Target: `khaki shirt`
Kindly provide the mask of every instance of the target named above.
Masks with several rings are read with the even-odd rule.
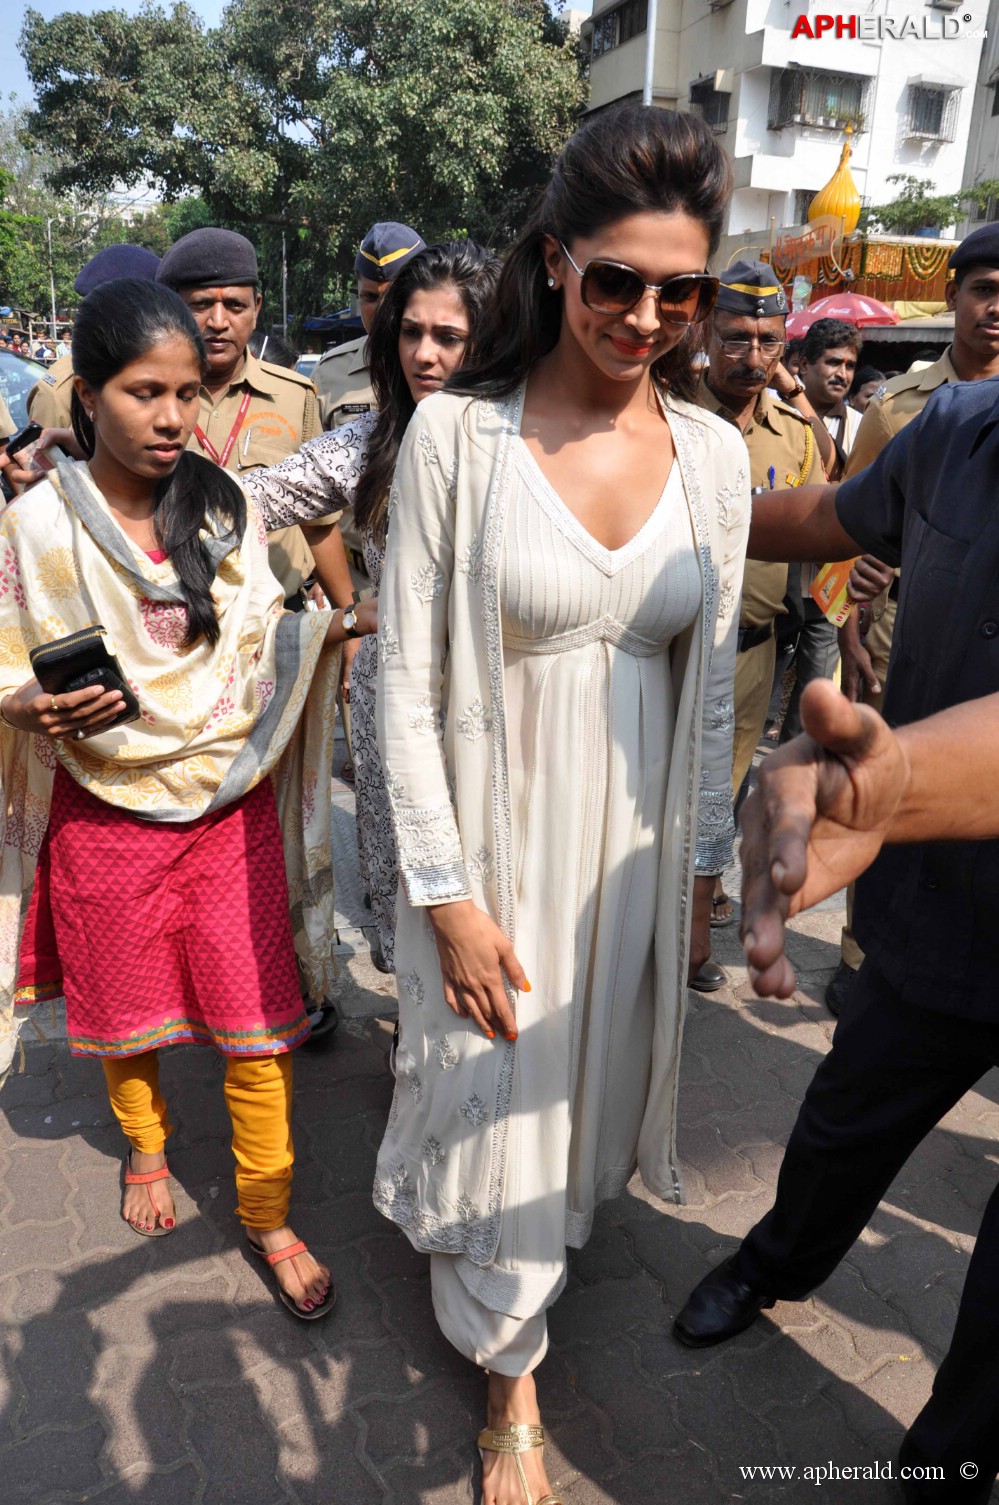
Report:
[[[74,375],[71,356],[66,356],[55,361],[45,376],[38,381],[28,394],[27,409],[30,419],[43,427],[71,428],[71,403]]]
[[[895,435],[922,412],[933,392],[942,385],[960,380],[952,364],[949,345],[940,358],[931,365],[917,372],[907,372],[888,380],[875,394],[864,413],[844,470],[843,479],[851,477],[871,464]]]
[[[367,335],[357,340],[343,344],[323,356],[314,369],[313,376],[319,397],[323,427],[328,430],[337,427],[362,413],[374,410],[375,402],[367,359]],[[349,552],[352,567],[358,571],[362,563],[362,541],[354,523],[352,511],[348,509],[342,516],[340,526],[344,543]]]
[[[17,430],[11,415],[3,398],[0,396],[0,440],[6,440],[13,436]]]
[[[324,429],[331,429],[373,408],[375,404],[367,358],[367,335],[358,339],[341,345],[323,355],[314,368],[313,377],[319,398],[322,422]]]
[[[743,435],[749,452],[751,487],[769,490],[769,468],[775,470],[774,489],[823,482],[824,474],[809,422],[792,407],[763,391]],[[739,627],[763,627],[785,611],[783,603],[788,587],[788,564],[748,560],[745,567]],[[702,373],[696,400],[707,409],[727,419],[738,427],[734,414],[711,390]]]
[[[218,454],[222,455],[246,391],[251,393],[250,404],[226,462],[226,469],[237,475],[281,462],[322,432],[316,395],[311,381],[297,372],[257,359],[247,352],[241,374],[222,392],[213,397],[203,386],[200,395],[199,426]],[[59,360],[29,394],[28,409],[32,418],[44,426],[69,427],[73,375],[71,359]],[[286,599],[294,594],[313,570],[313,559],[300,528],[292,527],[269,534],[271,568],[284,589]],[[196,433],[192,433],[188,447],[205,453]]]
[[[221,456],[247,390],[252,399],[225,467],[236,474],[274,465],[294,454],[302,445],[322,432],[315,390],[310,379],[292,370],[256,358],[247,351],[242,373],[223,392],[212,397],[205,388],[201,388],[199,427]],[[269,534],[270,567],[281,583],[286,599],[295,593],[312,572],[314,561],[299,527],[292,527]],[[188,448],[203,449],[196,433],[192,433]]]

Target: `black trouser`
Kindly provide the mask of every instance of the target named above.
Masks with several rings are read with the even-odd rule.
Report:
[[[830,1050],[809,1087],[786,1150],[773,1209],[750,1231],[738,1254],[739,1273],[754,1286],[784,1299],[801,1300],[831,1274],[868,1222],[897,1173],[924,1137],[999,1058],[999,1024],[985,1024],[904,1003],[868,960],[859,973]],[[964,1288],[951,1348],[939,1370],[931,1398],[909,1431],[909,1444],[925,1461],[945,1467],[949,1490],[962,1501],[988,1501],[992,1477],[999,1471],[999,1186],[987,1204]],[[967,1461],[978,1465],[977,1482],[963,1485],[958,1468]]]

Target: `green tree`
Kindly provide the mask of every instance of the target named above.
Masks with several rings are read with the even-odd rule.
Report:
[[[941,229],[953,223],[960,217],[961,205],[967,191],[950,194],[938,195],[934,193],[934,184],[910,174],[891,174],[886,179],[887,183],[900,185],[897,197],[889,203],[869,207],[862,228],[891,234],[910,235],[925,227]]]
[[[513,235],[575,121],[584,98],[582,53],[545,0],[232,0],[218,29],[205,32],[188,4],[146,5],[135,19],[115,10],[44,17],[27,11],[20,44],[39,102],[27,125],[36,144],[58,160],[49,181],[63,192],[150,183],[170,202],[195,191],[216,223],[240,226],[256,241],[275,297],[283,231],[287,247],[292,303],[305,313],[345,296],[358,240],[373,219],[401,218],[434,239],[459,224],[480,240],[500,246]]]
[[[0,115],[0,298],[16,308],[48,317],[51,305],[49,273],[49,236],[51,232],[52,267],[58,310],[69,309],[77,301],[72,285],[81,266],[101,247],[126,240],[148,246],[161,255],[174,240],[170,217],[190,201],[184,200],[168,210],[157,204],[142,212],[126,214],[120,201],[109,194],[78,189],[59,193],[49,183],[61,169],[61,159],[34,146],[26,133],[26,111],[15,109]]]

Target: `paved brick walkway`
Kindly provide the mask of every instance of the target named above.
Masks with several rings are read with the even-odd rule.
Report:
[[[163,1075],[176,1129],[170,1152],[180,1223],[172,1238],[140,1240],[118,1218],[121,1138],[112,1121],[98,1064],[71,1060],[63,1043],[29,1044],[27,1073],[10,1079],[0,1097],[0,1320],[0,1503],[98,1501],[105,1505],[462,1505],[477,1498],[471,1446],[483,1404],[479,1380],[438,1334],[431,1314],[426,1263],[370,1206],[371,1169],[391,1090],[385,1063],[392,990],[356,947],[342,997],[350,1016],[331,1051],[297,1056],[295,1227],[334,1268],[340,1306],[327,1325],[299,1325],[276,1304],[260,1269],[245,1256],[233,1218],[234,1198],[220,1062],[204,1050],[166,1052]],[[784,1004],[749,997],[734,931],[723,932],[715,956],[731,966],[732,988],[707,999],[691,995],[680,1110],[688,1205],[664,1210],[637,1183],[602,1210],[589,1246],[573,1258],[570,1284],[551,1314],[552,1351],[539,1373],[552,1465],[568,1505],[715,1505],[731,1501],[898,1502],[893,1485],[869,1482],[754,1481],[739,1473],[745,1465],[888,1465],[906,1425],[922,1405],[951,1329],[968,1254],[999,1156],[999,1082],[994,1074],[948,1118],[907,1166],[862,1240],[816,1299],[777,1307],[749,1333],[720,1350],[690,1354],[670,1338],[669,1323],[688,1291],[765,1210],[798,1101],[831,1035],[832,1021],[817,1000],[834,964],[841,913],[834,902],[799,922],[792,945],[802,991]]]

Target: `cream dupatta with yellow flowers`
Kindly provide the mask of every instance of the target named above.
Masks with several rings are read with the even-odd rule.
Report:
[[[333,885],[330,844],[329,778],[332,756],[334,701],[339,652],[324,649],[329,613],[284,613],[280,587],[268,568],[266,533],[252,500],[241,544],[219,526],[202,536],[217,570],[213,590],[221,631],[218,643],[183,647],[187,608],[171,562],[155,563],[122,533],[84,464],[69,462],[0,515],[0,699],[31,679],[30,649],[97,623],[104,627],[142,708],[141,719],[79,742],[35,736],[0,725],[0,1076],[10,1064],[19,1027],[13,1011],[20,934],[45,831],[57,758],[80,785],[98,798],[148,821],[187,822],[235,801],[269,775],[273,780],[283,837],[295,947],[306,990],[317,1002],[329,996],[333,979]]]

